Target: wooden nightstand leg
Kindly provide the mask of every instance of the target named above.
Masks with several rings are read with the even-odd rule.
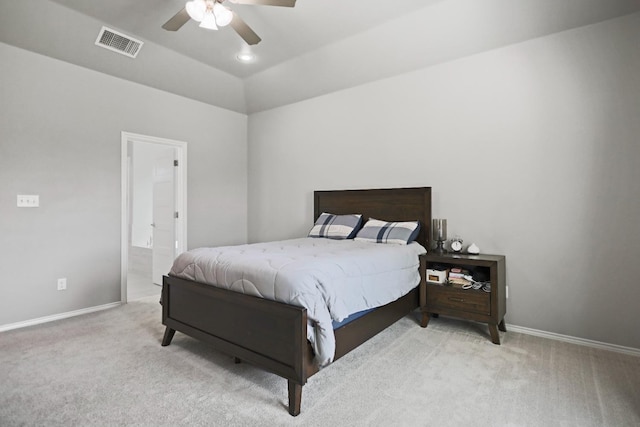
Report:
[[[490,334],[491,336],[491,340],[494,344],[499,345],[500,345],[500,339],[497,326],[496,324],[489,323],[488,325]]]
[[[500,323],[498,325],[498,329],[503,332],[507,332],[506,327],[504,320],[503,318]]]
[[[421,318],[420,325],[422,328],[426,328],[428,325],[430,318],[430,317],[429,313],[426,312],[422,312],[421,314]]]

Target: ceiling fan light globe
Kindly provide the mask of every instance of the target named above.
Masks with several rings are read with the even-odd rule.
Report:
[[[186,3],[185,8],[190,18],[200,23],[204,18],[207,8],[206,4],[204,0],[193,0]]]
[[[228,25],[232,21],[233,17],[233,12],[221,4],[216,2],[213,7],[213,13],[215,16],[217,25],[221,27]]]
[[[199,27],[211,30],[217,30],[218,28],[216,24],[216,19],[212,12],[206,12],[204,16],[199,26]]]

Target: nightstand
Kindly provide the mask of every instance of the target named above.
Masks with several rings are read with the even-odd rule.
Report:
[[[505,255],[472,255],[452,253],[439,254],[429,253],[425,255],[426,269],[449,269],[457,267],[485,276],[491,284],[491,292],[486,292],[481,289],[464,289],[446,284],[436,284],[427,282],[425,295],[421,295],[420,303],[424,321],[426,327],[430,315],[436,317],[440,314],[484,323],[488,324],[491,340],[495,344],[501,344],[498,330],[506,332],[504,320],[506,308]]]

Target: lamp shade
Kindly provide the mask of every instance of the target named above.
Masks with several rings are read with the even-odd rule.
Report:
[[[232,21],[233,17],[233,12],[221,4],[216,2],[213,7],[213,13],[215,16],[217,25],[221,27],[228,25]]]
[[[199,27],[211,30],[217,30],[218,28],[216,24],[216,20],[214,15],[211,11],[207,11],[204,15],[204,16],[199,26]]]
[[[203,19],[207,8],[206,4],[204,0],[193,0],[186,3],[185,8],[190,18],[200,23]]]

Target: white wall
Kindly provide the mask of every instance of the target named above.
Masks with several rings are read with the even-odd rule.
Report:
[[[312,224],[312,190],[409,186],[433,186],[433,217],[447,218],[450,232],[477,243],[483,252],[506,254],[509,293],[507,323],[640,349],[639,264],[636,259],[640,249],[640,166],[640,102],[640,13],[541,38],[249,116],[249,240],[258,241],[304,236]]]
[[[4,325],[104,304],[120,300],[121,156],[121,132],[125,131],[187,142],[188,170],[188,242],[190,247],[246,242],[247,232],[247,116],[109,76],[0,43],[0,217],[0,268],[3,278],[0,288],[0,325]],[[39,194],[41,207],[34,209],[16,208],[16,194]],[[56,291],[56,278],[68,278],[68,290]]]

